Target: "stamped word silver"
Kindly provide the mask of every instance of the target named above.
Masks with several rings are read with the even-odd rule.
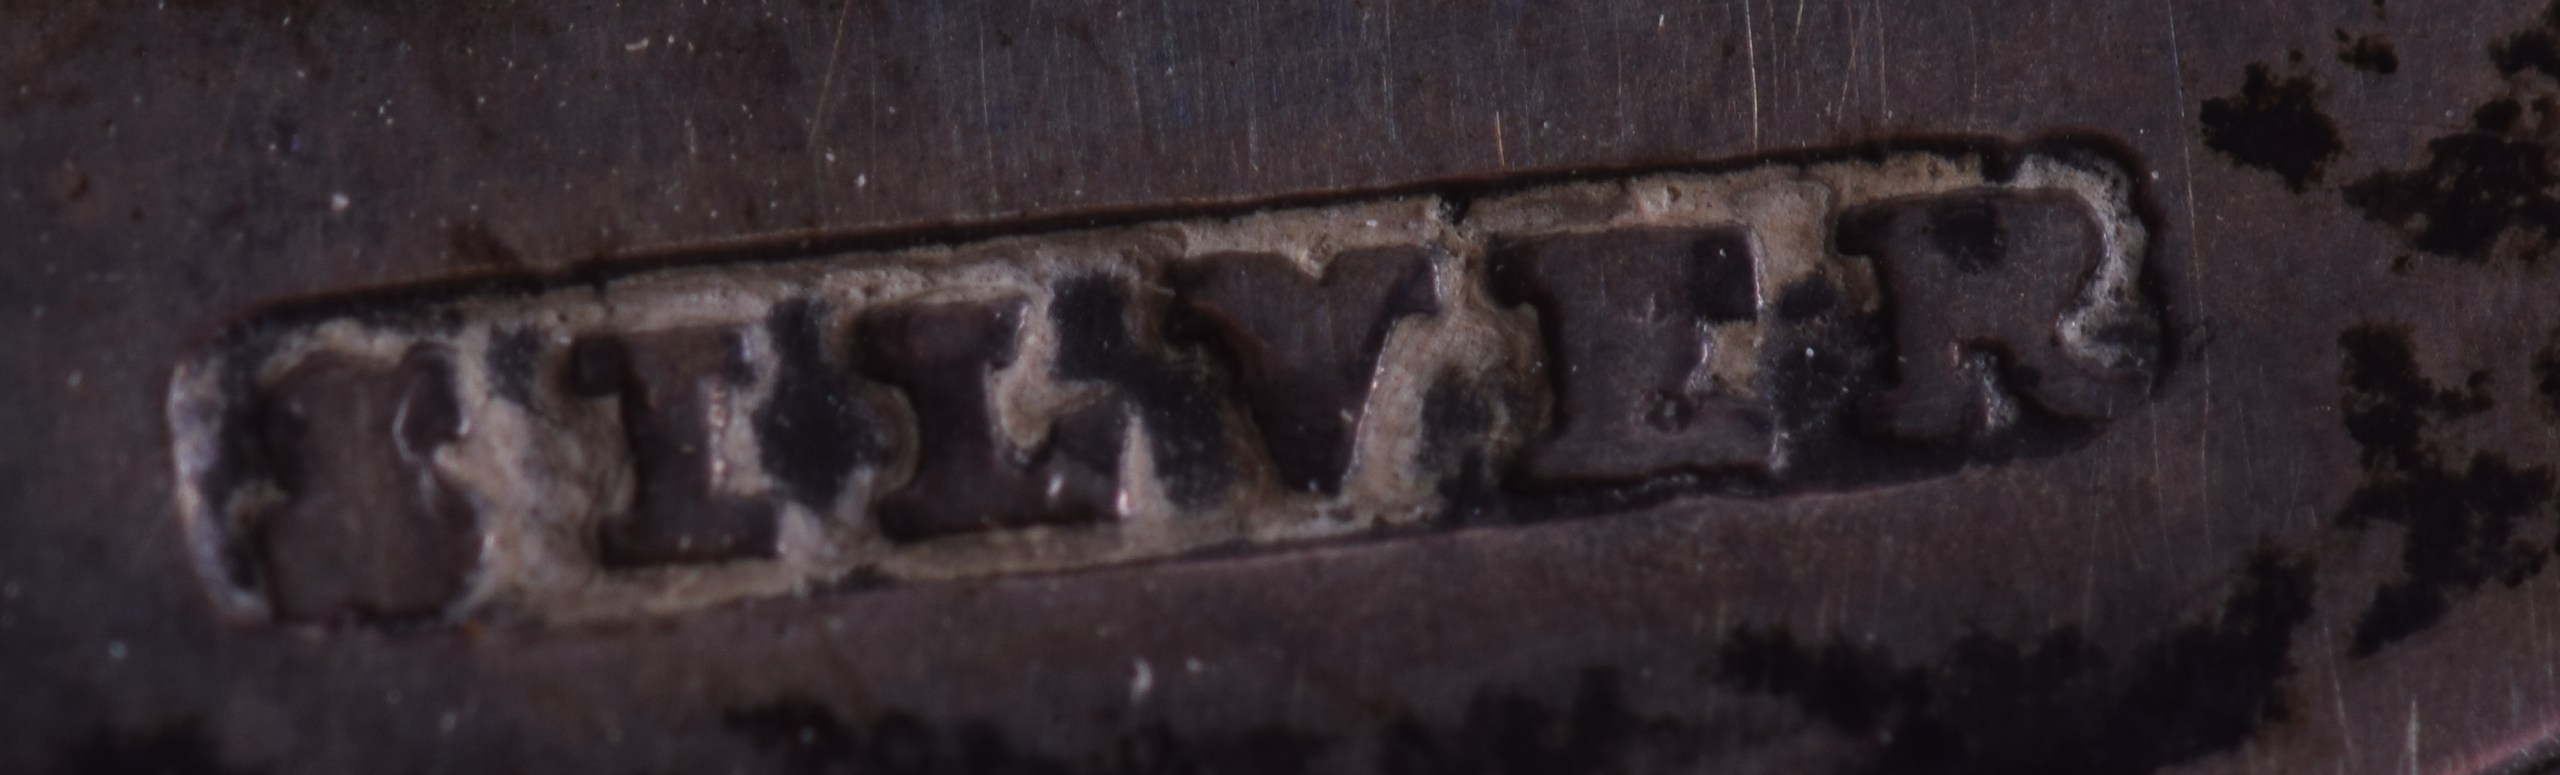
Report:
[[[2101,144],[2054,140],[1803,154],[1680,171],[1382,197],[787,260],[725,262],[457,291],[388,290],[252,317],[175,370],[169,398],[179,513],[215,601],[240,619],[330,624],[630,619],[851,586],[1047,571],[1420,528],[1598,514],[1681,500],[1708,514],[1719,497],[1794,497],[1913,482],[1960,468],[2071,450],[2147,400],[2164,366],[2160,314],[2143,281],[2150,232],[2125,162]]]

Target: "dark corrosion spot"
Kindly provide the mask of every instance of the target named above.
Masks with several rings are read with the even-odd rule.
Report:
[[[1784,627],[1760,628],[1745,625],[1730,633],[1710,669],[1714,678],[1732,689],[1790,699],[1809,716],[1855,738],[1884,741],[1873,755],[1868,772],[1937,772],[1957,770],[1963,764],[1962,737],[1931,711],[1931,672],[1926,666],[1901,666],[1882,648],[1835,638],[1821,644],[1801,643]]]
[[[1436,729],[1409,715],[1390,724],[1380,740],[1378,770],[1394,775],[1454,775],[1480,773],[1594,773],[1630,771],[1626,758],[1635,742],[1661,734],[1661,723],[1640,718],[1627,707],[1616,671],[1593,667],[1582,672],[1571,702],[1561,708],[1531,694],[1499,690],[1480,691],[1469,703],[1462,722],[1452,729]]]
[[[762,461],[801,503],[824,514],[856,467],[879,459],[885,447],[859,394],[850,389],[851,377],[829,356],[821,311],[815,302],[803,299],[777,305],[767,323],[779,369],[770,401],[755,417]]]
[[[904,775],[936,772],[937,759],[935,731],[914,715],[892,711],[874,721],[861,759],[868,763],[872,772]]]
[[[2427,146],[2428,159],[2418,168],[2377,171],[2343,188],[2344,198],[2370,220],[2396,228],[2409,248],[2468,262],[2486,261],[2503,240],[2514,238],[2547,239],[2560,227],[2560,200],[2551,193],[2560,180],[2553,170],[2553,149],[2547,141],[2526,133],[2525,106],[2503,97],[2483,105],[2473,113],[2474,129],[2433,139]],[[2535,111],[2549,117],[2548,102],[2533,106]]]
[[[854,759],[860,739],[831,709],[816,701],[800,697],[786,697],[765,705],[729,711],[723,715],[723,727],[746,738],[757,747],[780,757],[787,772],[812,774],[835,771]]]
[[[1734,689],[1792,698],[1810,715],[1851,734],[1865,736],[1905,708],[1928,701],[1927,677],[1923,671],[1898,667],[1889,653],[1873,645],[1862,646],[1836,639],[1824,644],[1802,644],[1784,627],[1762,629],[1746,625],[1729,634],[1719,651],[1716,674]]]
[[[2407,331],[2368,324],[2342,333],[2343,423],[2360,448],[2365,477],[2338,516],[2339,524],[2352,529],[2377,521],[2403,526],[2402,576],[2379,587],[2357,623],[2349,654],[2363,657],[2436,624],[2449,609],[2454,598],[2496,581],[2511,587],[2540,572],[2551,549],[2520,535],[2523,522],[2541,513],[2554,497],[2555,475],[2545,466],[2518,466],[2497,452],[2475,452],[2461,463],[2449,463],[2428,436],[2433,424],[2488,410],[2487,373],[2474,373],[2462,391],[2440,387],[2421,373]]]
[[[2476,129],[2483,132],[2498,133],[2506,132],[2514,128],[2523,111],[2523,106],[2515,99],[2508,97],[2500,97],[2483,104],[2472,112],[2472,120]]]
[[[221,761],[214,742],[206,737],[199,720],[188,720],[140,731],[102,727],[92,731],[69,745],[58,757],[58,771],[83,775],[221,775],[252,772],[225,766]]]
[[[971,721],[959,724],[952,736],[956,741],[958,772],[968,775],[1069,775],[1072,771],[1065,763],[1048,757],[1016,750],[1009,738],[993,724],[981,721]]]
[[[521,255],[493,231],[484,220],[472,219],[451,224],[446,230],[449,251],[454,258],[469,266],[512,268],[524,265]]]
[[[913,421],[913,471],[908,480],[883,496],[873,508],[884,536],[897,541],[911,541],[958,533],[1022,527],[1037,524],[1092,524],[1112,517],[1123,424],[1118,406],[1104,403],[1057,419],[1047,440],[1033,449],[1019,451],[995,424],[994,375],[1014,362],[1025,301],[1018,299],[897,305],[864,312],[851,339],[864,374],[902,393]]]
[[[2318,181],[2324,166],[2344,148],[2333,121],[2319,110],[2315,83],[2304,77],[2275,78],[2264,64],[2248,65],[2241,93],[2204,101],[2199,116],[2207,145],[2231,158],[2238,165],[2275,172],[2291,192],[2301,193],[2309,183]]]
[[[1846,304],[1834,284],[1815,276],[1789,284],[1780,292],[1775,308],[1779,321],[1791,323],[1803,323],[1814,321],[1827,315],[1839,314],[1846,309]]]
[[[2421,373],[2406,329],[2363,324],[2340,334],[2338,343],[2345,352],[2341,380],[2346,393],[2341,411],[2347,428],[2360,447],[2366,468],[2401,466],[2428,456],[2421,444],[2420,433],[2434,420],[2463,417],[2485,411],[2493,405],[2485,389],[2486,375],[2477,375],[2467,391],[2439,387]]]
[[[2527,70],[2532,70],[2560,78],[2560,2],[2555,2],[2544,10],[2542,26],[2518,32],[2492,47],[2492,61],[2503,74],[2514,75]]]
[[[1495,460],[1504,441],[1495,436],[1499,408],[1506,398],[1501,392],[1451,373],[1443,373],[1433,380],[1424,398],[1422,413],[1422,454],[1417,462],[1438,477],[1438,488],[1446,508],[1443,519],[1451,524],[1475,524],[1506,515],[1512,502],[1502,494]]]
[[[1458,375],[1444,374],[1433,381],[1425,396],[1423,408],[1424,462],[1431,465],[1445,465],[1455,462],[1462,447],[1493,429],[1495,417],[1491,398],[1480,394],[1479,389]]]
[[[485,356],[495,389],[501,397],[521,405],[531,405],[537,383],[541,358],[544,349],[541,333],[533,328],[515,328],[495,333]]]
[[[1068,759],[1023,750],[997,726],[983,721],[961,721],[943,727],[902,711],[883,712],[867,725],[849,724],[824,704],[804,697],[787,696],[763,705],[733,710],[723,714],[723,727],[779,760],[784,771],[797,774],[932,775],[955,773],[963,775],[1226,773],[1249,775],[1288,775],[1305,772],[1327,745],[1320,739],[1286,726],[1266,725],[1231,733],[1184,735],[1162,721],[1136,726],[1086,756]]]
[[[2517,467],[2496,453],[2473,454],[2467,466],[2457,470],[2433,464],[2369,472],[2366,482],[2355,492],[2341,518],[2355,525],[2372,519],[2403,525],[2402,578],[2383,585],[2358,621],[2349,654],[2364,656],[2434,625],[2447,610],[2452,595],[2472,591],[2493,580],[2511,587],[2540,572],[2549,557],[2549,547],[2518,535],[2521,521],[2537,515],[2553,496],[2553,473],[2541,466]]]
[[[2378,34],[2350,38],[2342,29],[2336,34],[2340,43],[2337,55],[2339,60],[2358,70],[2378,75],[2388,75],[2396,72],[2399,62],[2397,55],[2387,36]]]
[[[2555,329],[2550,336],[2547,344],[2537,355],[2532,368],[2536,378],[2536,390],[2543,408],[2555,420],[2560,420],[2560,329]]]
[[[2093,767],[2124,772],[2146,771],[2237,746],[2265,722],[2287,719],[2291,710],[2283,682],[2292,671],[2289,655],[2294,630],[2310,613],[2314,588],[2309,561],[2287,559],[2269,550],[2255,552],[2213,620],[2180,628],[2138,650],[2129,668],[2132,676],[2114,702],[2096,755],[2120,757],[2145,766]]]
[[[1219,392],[1175,364],[1157,342],[1142,340],[1130,321],[1130,294],[1114,278],[1087,276],[1067,280],[1057,287],[1049,309],[1060,340],[1055,366],[1061,378],[1100,382],[1116,388],[1123,406],[1142,421],[1154,460],[1175,502],[1197,507],[1215,500],[1227,487],[1230,477]]]
[[[1809,716],[1854,737],[1879,741],[1864,772],[2076,773],[2147,773],[2233,748],[2290,712],[2286,686],[2293,633],[2311,609],[2311,566],[2264,549],[2252,554],[2217,612],[2149,638],[2119,659],[2111,659],[2072,627],[2054,629],[2026,646],[1980,634],[1968,635],[1928,664],[1902,665],[1881,649],[1836,638],[1817,644],[1800,642],[1784,629],[1745,626],[1734,631],[1709,669],[1713,679],[1730,688],[1794,700]]]
[[[1313,760],[1327,748],[1325,741],[1309,734],[1279,725],[1258,726],[1235,734],[1187,737],[1177,733],[1167,724],[1157,721],[1120,737],[1110,755],[1109,773],[1236,773],[1240,775],[1288,775],[1312,771]]]

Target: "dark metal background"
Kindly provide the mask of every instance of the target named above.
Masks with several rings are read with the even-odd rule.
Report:
[[[2551,197],[2560,17],[2522,3],[1758,2],[1713,4],[811,2],[757,4],[47,3],[0,9],[0,718],[0,770],[85,772],[1308,771],[2471,771],[2531,767],[2560,733],[2560,573],[2550,572],[2560,451],[2560,283],[2538,235],[2560,223]],[[2113,136],[2145,167],[2160,294],[2180,351],[2154,402],[2078,452],[1857,493],[1675,503],[1637,514],[1091,572],[918,586],[736,606],[657,624],[550,630],[316,633],[219,624],[189,569],[172,511],[164,401],[171,364],[221,325],[261,302],[472,273],[538,272],[741,239],[767,254],[808,235],[1136,209],[1735,156],[1951,132],[2028,137],[2061,129]]]

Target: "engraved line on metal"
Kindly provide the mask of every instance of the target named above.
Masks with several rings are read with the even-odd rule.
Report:
[[[1665,498],[1817,493],[1910,482],[1963,467],[2070,449],[2149,398],[2164,355],[2157,306],[2141,282],[2149,235],[2127,167],[2102,150],[2051,141],[2017,150],[1877,153],[1547,184],[1464,200],[1421,194],[787,261],[655,269],[573,287],[356,303],[338,316],[249,322],[176,369],[169,398],[179,510],[202,576],[222,609],[244,620],[328,623],[629,619],[860,583],[980,577],[1173,557],[1213,547],[1271,547],[1433,525],[1626,510]]]

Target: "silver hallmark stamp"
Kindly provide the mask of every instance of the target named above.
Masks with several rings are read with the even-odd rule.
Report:
[[[324,623],[625,620],[856,585],[1038,572],[1428,528],[1624,512],[1675,499],[1793,497],[1906,483],[1977,465],[2071,450],[2150,398],[2168,349],[2144,275],[2150,235],[2133,175],[2108,145],[2071,139],[1815,153],[1675,171],[1365,198],[790,259],[704,263],[431,290],[395,289],[270,311],[240,323],[174,372],[167,407],[178,475],[177,510],[217,604],[242,620]]]

